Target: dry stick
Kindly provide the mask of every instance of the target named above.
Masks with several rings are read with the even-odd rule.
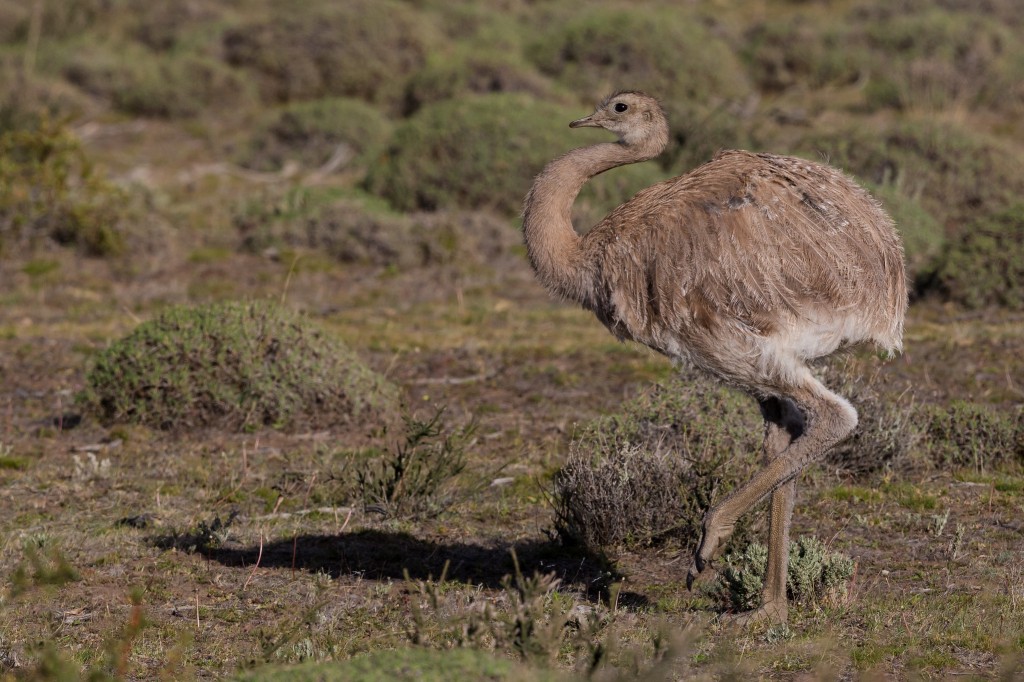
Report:
[[[282,289],[280,303],[283,307],[286,301],[286,298],[291,279],[300,256],[296,254],[293,258]]]
[[[196,621],[197,631],[201,630],[200,615],[200,607],[199,594],[197,589],[195,596],[196,606]]]
[[[264,534],[261,530],[260,537],[260,542],[257,560],[253,568],[243,586],[243,591],[245,591],[256,572],[260,564],[263,552]]]

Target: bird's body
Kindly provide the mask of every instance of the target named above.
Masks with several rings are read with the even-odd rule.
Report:
[[[770,573],[763,610],[770,616],[785,615],[784,557],[779,555],[787,542],[793,479],[806,464],[853,431],[857,418],[852,406],[816,381],[806,363],[852,343],[870,342],[890,351],[900,350],[907,295],[902,246],[891,219],[867,192],[832,167],[796,158],[728,150],[689,173],[642,190],[581,237],[572,230],[569,210],[582,185],[592,176],[616,166],[652,158],[664,148],[668,138],[667,123],[657,102],[641,93],[623,92],[606,99],[593,115],[570,125],[604,127],[618,134],[620,141],[579,148],[551,162],[538,176],[524,207],[524,237],[537,276],[551,291],[591,310],[620,339],[640,342],[676,360],[692,364],[753,395],[760,402],[767,426],[764,452],[770,465],[746,486],[708,512],[692,578],[719,552],[739,513],[774,491]]]

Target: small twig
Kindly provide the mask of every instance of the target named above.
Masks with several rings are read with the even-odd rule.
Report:
[[[200,615],[200,603],[198,589],[195,594],[196,612],[196,622],[197,630],[201,630]]]
[[[250,574],[243,585],[243,592],[247,589],[248,585],[254,576],[260,564],[262,556],[263,550],[264,536],[262,532],[260,534],[260,542],[258,554],[256,562]]]

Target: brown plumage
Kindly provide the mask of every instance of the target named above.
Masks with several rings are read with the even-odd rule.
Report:
[[[668,141],[668,124],[655,99],[638,92],[618,92],[601,103],[593,115],[570,123],[570,127],[597,126],[615,132],[619,141],[579,148],[551,162],[537,177],[524,206],[524,235],[530,259],[541,282],[554,293],[589,308],[618,338],[640,342],[674,359],[692,364],[755,396],[767,423],[764,450],[767,466],[746,485],[708,511],[690,575],[691,582],[716,557],[739,515],[772,493],[769,571],[760,616],[785,619],[785,564],[795,476],[808,464],[851,433],[857,422],[854,408],[815,379],[806,364],[851,343],[871,342],[891,352],[900,350],[907,295],[902,246],[891,219],[869,194],[841,172],[819,163],[783,156],[727,150],[691,172],[647,188],[617,208],[581,238],[572,230],[571,205],[587,179],[616,166],[650,159],[662,152]]]

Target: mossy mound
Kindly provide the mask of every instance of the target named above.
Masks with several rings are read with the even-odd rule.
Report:
[[[566,678],[552,671],[533,669],[479,650],[464,648],[445,651],[437,651],[419,648],[408,648],[391,651],[381,651],[355,657],[347,661],[316,663],[258,668],[235,677],[236,682],[379,682],[391,681],[444,682],[455,679],[515,682],[552,682]]]
[[[1015,311],[1024,310],[1024,204],[1016,204],[1007,210],[971,223],[956,240],[949,243],[935,274],[934,285],[945,297],[969,308],[996,306]]]
[[[317,167],[327,162],[340,144],[348,145],[356,157],[384,144],[391,132],[390,122],[379,110],[360,100],[348,98],[327,98],[290,104],[266,116],[258,126],[240,159],[242,165],[258,170],[277,171],[288,161],[294,160],[306,167]]]
[[[381,417],[394,410],[397,391],[392,385],[366,367],[353,352],[300,316],[267,302],[230,302],[197,307],[172,307],[101,352],[88,372],[86,400],[102,421],[136,423],[160,429],[175,430],[209,426],[243,430],[267,426],[282,429],[342,427]]]
[[[388,199],[396,208],[406,211],[454,208],[487,209],[517,216],[533,179],[548,161],[569,149],[610,137],[567,128],[567,123],[590,112],[577,107],[568,107],[541,102],[520,94],[502,93],[449,100],[425,107],[397,129],[385,151],[370,169],[367,181],[368,189]],[[589,202],[600,215],[663,176],[657,164],[638,164],[611,171],[591,181],[577,203],[585,211]]]
[[[237,26],[225,32],[223,40],[225,56],[230,64],[250,69],[261,76],[261,91],[267,101],[287,101],[335,96],[357,97],[373,103],[399,100],[403,80],[424,63],[426,55],[438,41],[437,33],[423,15],[407,4],[389,0],[347,0],[341,3],[319,2],[305,6],[302,12],[296,12],[289,6],[282,5],[268,19]]]

